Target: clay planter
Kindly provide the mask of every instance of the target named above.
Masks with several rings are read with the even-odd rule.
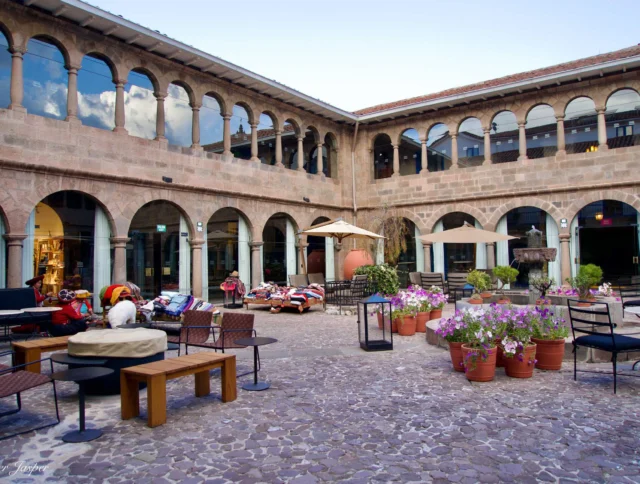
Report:
[[[356,268],[366,265],[373,265],[374,262],[370,254],[366,250],[362,249],[352,249],[347,255],[344,261],[344,277],[349,280],[352,279],[353,273]]]
[[[497,338],[495,341],[496,346],[497,350],[496,355],[496,367],[504,367],[504,353],[501,344],[501,339]]]
[[[399,322],[399,318],[396,318],[392,320],[392,333],[398,333]]]
[[[538,306],[550,306],[551,304],[550,300],[546,299],[540,299],[540,298],[536,300],[535,304]]]
[[[537,345],[536,356],[537,362],[534,367],[543,370],[561,370],[564,355],[565,345],[565,339],[548,340],[532,338],[532,342]]]
[[[491,292],[485,291],[480,294],[480,296],[484,299],[489,299],[494,295]]]
[[[489,353],[485,362],[480,355],[477,358],[475,368],[472,370],[465,370],[465,375],[469,381],[484,382],[493,381],[495,375],[497,347],[493,347],[486,351]],[[461,348],[463,358],[463,362],[467,360],[466,355],[474,350],[464,345]]]
[[[404,316],[401,322],[398,322],[398,334],[402,336],[411,336],[415,335],[416,331],[416,317],[412,316]]]
[[[497,304],[508,304],[511,302],[510,299],[507,298],[503,296],[500,296],[497,302]]]
[[[467,301],[471,304],[483,304],[483,299],[481,298],[475,299],[471,298]]]
[[[448,342],[450,355],[454,370],[458,372],[464,372],[463,359],[461,347],[462,347],[463,343],[457,342]]]
[[[378,327],[379,329],[383,329],[383,317],[381,312],[377,312],[376,314],[377,314]]]
[[[424,312],[419,312],[417,313],[416,322],[416,332],[425,333],[426,331],[426,324],[429,320],[430,314],[432,313]]]
[[[523,361],[518,360],[518,354],[510,358],[504,357],[505,371],[506,375],[515,378],[531,378],[533,374],[535,363],[537,345],[535,343],[524,348],[522,352]]]
[[[578,307],[591,307],[592,303],[588,302],[579,302],[575,305]]]
[[[442,309],[434,309],[432,310],[431,311],[429,317],[430,320],[442,318]]]

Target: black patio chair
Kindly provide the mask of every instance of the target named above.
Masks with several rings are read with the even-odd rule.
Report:
[[[623,310],[627,307],[636,307],[640,306],[640,283],[632,283],[628,282],[630,283],[623,284],[619,286],[619,290],[620,296],[622,302]]]
[[[589,370],[577,370],[577,347],[584,347],[606,351],[612,353],[613,376],[614,382],[614,395],[617,389],[617,354],[625,352],[640,351],[640,338],[614,333],[615,324],[611,322],[611,318],[608,304],[598,302],[595,306],[585,307],[578,307],[577,303],[586,303],[590,301],[568,300],[569,317],[573,335],[574,371],[574,381],[577,380],[577,372],[608,374],[604,372]],[[626,375],[621,376],[640,376],[640,375]]]
[[[443,293],[448,293],[448,287],[445,287],[444,279],[444,275],[442,273],[432,272],[421,272],[421,285],[423,289],[430,289],[433,285],[442,289]]]

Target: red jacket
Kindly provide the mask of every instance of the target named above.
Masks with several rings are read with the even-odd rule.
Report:
[[[35,297],[36,299],[36,306],[41,306],[44,301],[46,298],[46,296],[41,294],[34,286]]]
[[[52,324],[62,325],[70,322],[73,320],[82,320],[83,316],[74,309],[71,304],[67,303],[59,306],[63,309],[52,313]]]

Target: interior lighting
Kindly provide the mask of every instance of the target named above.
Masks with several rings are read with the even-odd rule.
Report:
[[[587,148],[586,152],[594,152],[598,151],[598,147],[596,146],[591,146]]]
[[[599,221],[603,220],[603,214],[602,212],[598,212],[595,214],[595,218],[598,222]]]

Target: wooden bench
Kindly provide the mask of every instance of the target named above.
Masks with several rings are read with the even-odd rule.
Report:
[[[34,363],[26,367],[26,370],[35,373],[41,373],[41,365],[39,361],[43,352],[50,352],[67,348],[69,336],[60,336],[62,337],[44,338],[20,342],[12,342],[12,348],[15,353],[16,365],[26,364],[34,361]]]
[[[236,355],[212,353],[197,353],[122,369],[120,374],[121,384],[121,415],[123,420],[130,419],[139,415],[139,385],[142,381],[147,383],[148,427],[155,427],[166,423],[166,381],[188,375],[195,375],[195,394],[197,398],[210,394],[210,369],[221,368],[222,390],[222,401],[227,402],[235,400],[237,396],[236,383]]]

